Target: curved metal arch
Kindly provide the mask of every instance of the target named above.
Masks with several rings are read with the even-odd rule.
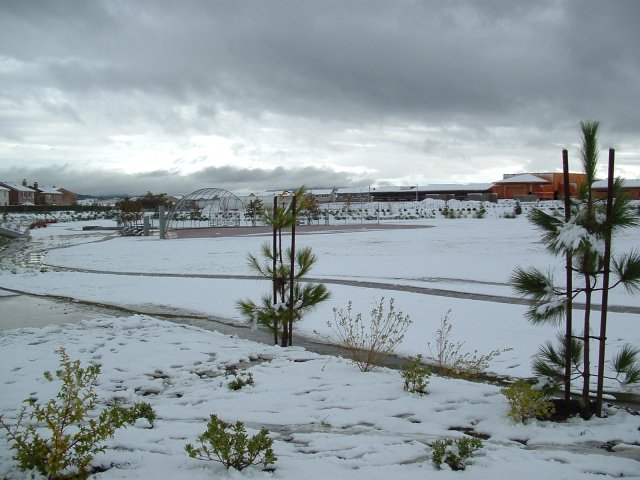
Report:
[[[239,226],[244,217],[245,205],[243,201],[233,193],[221,188],[203,188],[190,193],[177,202],[167,215],[167,231],[190,228],[230,227]]]

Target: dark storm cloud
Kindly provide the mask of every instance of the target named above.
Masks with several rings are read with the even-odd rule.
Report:
[[[372,183],[372,179],[358,178],[339,172],[311,167],[292,169],[286,169],[279,167],[272,169],[245,169],[230,167],[212,167],[186,175],[181,175],[176,172],[164,170],[156,170],[135,175],[101,170],[83,170],[74,168],[68,165],[56,165],[51,167],[35,168],[16,168],[0,169],[0,180],[18,184],[25,180],[31,185],[37,181],[40,186],[53,187],[63,187],[80,194],[101,195],[139,195],[149,191],[174,195],[184,195],[201,188],[222,188],[237,192],[255,192],[268,189],[290,189],[305,185],[309,188],[360,185]]]
[[[378,128],[383,138],[386,125],[416,125],[483,138],[496,148],[496,156],[512,155],[541,161],[560,144],[576,141],[578,120],[597,119],[619,141],[640,152],[637,135],[640,124],[637,108],[640,91],[640,31],[636,24],[640,14],[640,2],[629,0],[611,2],[554,0],[532,2],[504,0],[474,1],[272,1],[268,2],[148,1],[40,1],[16,2],[5,0],[0,5],[0,141],[55,145],[54,130],[63,125],[60,144],[75,136],[139,134],[158,129],[169,135],[216,134],[231,129],[219,116],[223,110],[269,127],[269,114],[284,120],[279,125],[297,139],[300,121],[315,122],[321,134],[352,129]],[[463,138],[408,138],[404,147],[450,159],[466,154],[455,148]],[[486,144],[466,140],[464,152],[488,148]],[[274,158],[253,158],[272,171]],[[496,129],[512,129],[509,139],[495,135]],[[312,145],[318,140],[307,133],[301,141]],[[190,114],[179,116],[175,111],[188,105]],[[429,149],[429,145],[448,145],[448,150]],[[0,159],[3,164],[13,160],[5,154]],[[300,164],[295,156],[281,160]],[[239,138],[252,132],[233,131]],[[517,152],[512,146],[531,148]]]
[[[615,92],[601,91],[607,85],[631,86],[637,72],[639,35],[633,19],[640,18],[640,5],[636,2],[303,2],[97,2],[4,2],[3,54],[33,62],[50,75],[40,80],[66,90],[152,90],[181,100],[187,96],[212,95],[231,108],[285,111],[293,114],[329,116],[404,115],[464,114],[510,112],[528,104],[550,99],[576,108],[577,104],[599,101]]]

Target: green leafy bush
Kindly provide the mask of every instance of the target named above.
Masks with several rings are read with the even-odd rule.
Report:
[[[420,354],[415,357],[409,356],[405,365],[401,369],[401,375],[404,381],[404,390],[412,393],[416,393],[422,395],[427,393],[427,387],[431,370],[422,362],[423,356]]]
[[[253,375],[249,372],[239,372],[234,370],[232,371],[227,371],[225,374],[225,378],[233,377],[234,378],[227,383],[227,387],[231,390],[235,391],[239,390],[248,385],[254,385]]]
[[[227,468],[232,467],[239,471],[249,466],[262,464],[265,469],[276,462],[277,458],[272,448],[273,440],[268,436],[269,432],[263,428],[255,435],[249,438],[243,423],[239,421],[232,425],[221,420],[215,415],[211,415],[205,432],[196,438],[201,445],[195,447],[191,444],[186,444],[185,449],[190,457],[205,460],[211,460],[220,462]]]
[[[444,462],[452,469],[456,471],[463,470],[470,464],[474,453],[478,450],[483,447],[483,442],[478,438],[469,438],[465,437],[460,439],[447,439],[435,441],[432,446],[433,451],[432,456],[432,462],[437,469],[441,469]]]
[[[11,449],[15,451],[14,459],[21,470],[35,470],[50,479],[73,478],[86,478],[90,473],[90,465],[95,455],[104,451],[103,441],[112,437],[117,429],[128,423],[133,423],[137,417],[134,409],[126,409],[116,404],[104,409],[96,416],[97,398],[93,386],[100,371],[100,365],[91,365],[85,368],[81,367],[79,360],[71,361],[63,348],[59,349],[61,369],[55,371],[55,376],[48,371],[44,373],[45,379],[51,382],[56,379],[63,383],[55,398],[42,405],[32,398],[26,399],[20,409],[16,423],[10,426],[0,415],[0,426],[6,430]],[[138,406],[138,412],[148,409]]]
[[[508,387],[501,390],[501,393],[506,397],[510,407],[508,414],[516,423],[526,423],[528,419],[533,418],[544,419],[552,415],[555,411],[554,405],[543,392],[534,389],[531,384],[523,380],[518,380]]]
[[[152,407],[149,403],[144,402],[135,403],[129,410],[128,415],[129,417],[127,423],[133,423],[140,418],[144,418],[153,426],[154,421],[156,418],[156,414]]]

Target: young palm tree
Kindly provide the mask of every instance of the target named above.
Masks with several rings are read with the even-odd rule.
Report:
[[[609,268],[606,252],[611,252],[611,240],[620,229],[637,225],[628,200],[623,194],[621,181],[612,182],[611,202],[607,215],[603,204],[593,197],[592,186],[596,179],[598,149],[597,134],[599,122],[581,122],[582,138],[581,160],[586,176],[586,183],[579,200],[571,204],[571,214],[562,219],[535,209],[529,218],[543,233],[543,241],[552,252],[566,257],[568,266],[574,274],[577,286],[557,286],[551,274],[533,267],[526,269],[518,267],[512,275],[512,282],[516,291],[530,299],[530,305],[526,315],[532,323],[561,323],[567,316],[567,305],[580,294],[584,296],[584,310],[581,354],[582,365],[578,366],[571,352],[578,352],[571,335],[566,335],[560,348],[556,351],[550,351],[549,345],[543,348],[534,368],[543,375],[550,372],[540,366],[545,363],[557,366],[558,351],[563,352],[562,369],[556,368],[557,377],[562,377],[565,382],[565,399],[569,399],[570,380],[566,366],[573,365],[573,371],[578,371],[583,380],[582,395],[584,406],[588,405],[591,374],[590,357],[590,339],[595,338],[601,342],[600,355],[601,359],[598,371],[598,399],[602,396],[601,388],[604,375],[604,343],[606,339],[606,307],[602,313],[600,337],[592,337],[591,332],[591,316],[594,292],[602,291],[605,300],[607,291],[621,284],[631,292],[640,291],[640,255],[634,252],[612,260],[612,272]],[[613,365],[616,371],[626,374],[625,382],[635,379],[635,356],[621,355],[621,361]],[[613,273],[613,282],[609,278],[609,273]],[[600,414],[601,401],[596,413]]]

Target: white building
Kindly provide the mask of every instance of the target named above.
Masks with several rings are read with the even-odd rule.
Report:
[[[0,206],[5,206],[9,205],[9,189],[5,187],[1,186],[0,187]]]

